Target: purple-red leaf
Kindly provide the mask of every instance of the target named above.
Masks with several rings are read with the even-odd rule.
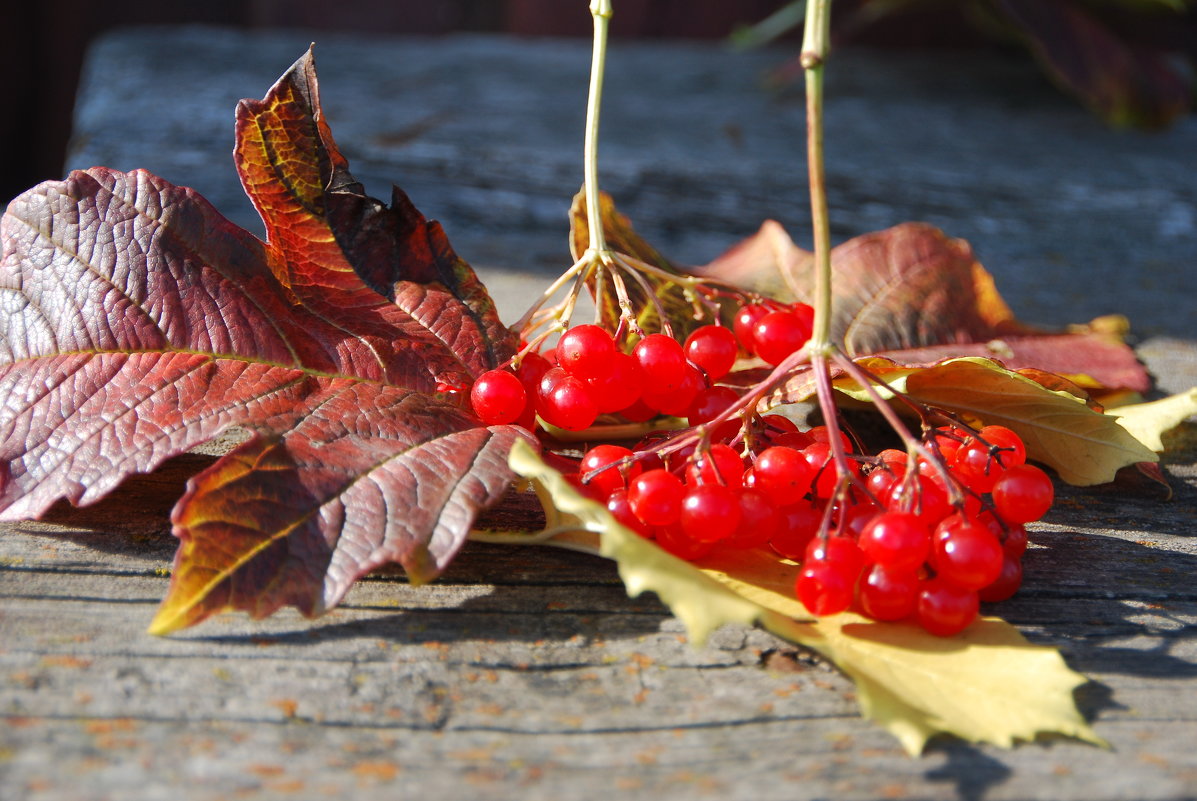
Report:
[[[0,496],[0,520],[38,516],[60,497],[80,505],[95,501],[131,473],[149,471],[166,459],[240,424],[260,435],[195,479],[174,512],[175,531],[182,541],[173,588],[154,629],[163,633],[229,606],[262,614],[288,603],[314,614],[336,603],[355,578],[385,561],[399,561],[419,580],[436,575],[460,545],[477,511],[497,498],[511,476],[503,458],[521,429],[481,426],[453,397],[436,394],[444,386],[463,387],[510,356],[516,344],[475,275],[453,252],[438,225],[426,221],[399,190],[390,208],[366,196],[350,175],[321,114],[311,53],[300,59],[263,99],[238,106],[236,162],[243,184],[267,224],[266,244],[228,222],[197,194],[144,172],[124,174],[98,167],[33,189],[14,200],[3,217],[0,285],[0,457],[8,472]]]

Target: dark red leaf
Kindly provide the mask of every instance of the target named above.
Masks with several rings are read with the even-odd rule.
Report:
[[[96,501],[132,472],[143,472],[237,424],[261,434],[197,478],[175,511],[176,534],[183,540],[175,581],[155,630],[168,631],[229,606],[261,614],[288,603],[314,614],[336,603],[357,576],[386,561],[399,561],[420,581],[436,574],[460,546],[478,509],[496,500],[511,477],[503,458],[522,430],[507,426],[484,428],[452,398],[434,395],[437,385],[463,386],[509,357],[516,344],[472,270],[452,252],[439,226],[425,220],[399,191],[391,209],[364,195],[335,147],[319,107],[311,53],[300,59],[263,99],[238,106],[236,162],[242,181],[267,225],[266,244],[232,225],[195,193],[144,172],[121,173],[97,167],[32,189],[12,202],[2,220],[3,258],[0,274],[0,456],[9,474],[0,497],[0,519],[35,517],[61,497],[79,505]]]

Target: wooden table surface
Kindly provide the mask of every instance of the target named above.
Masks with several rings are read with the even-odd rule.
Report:
[[[0,799],[475,798],[1179,799],[1197,797],[1197,422],[1176,430],[1164,460],[1176,496],[1167,504],[1146,495],[1065,489],[1047,521],[1033,526],[1023,591],[994,609],[1036,641],[1061,647],[1070,665],[1094,679],[1077,696],[1110,750],[1054,739],[1005,750],[944,740],[919,759],[908,758],[889,734],[858,717],[851,683],[829,667],[760,631],[725,628],[698,650],[655,598],[628,599],[610,563],[551,549],[469,545],[440,582],[417,590],[389,573],[362,580],[337,611],[311,622],[289,610],[259,622],[226,614],[169,639],[143,633],[166,589],[173,549],[167,514],[186,477],[212,458],[188,453],[87,510],[57,507],[46,521],[6,524],[0,532]],[[1015,311],[1025,320],[1057,326],[1116,311],[1131,316],[1139,352],[1167,392],[1197,386],[1197,119],[1158,135],[1109,131],[1054,93],[1026,63],[987,56],[919,56],[846,51],[829,66],[829,166],[834,233],[838,239],[911,219],[925,219],[971,241]],[[495,289],[507,320],[565,263],[565,211],[578,182],[588,43],[491,38],[371,39],[321,36],[316,51],[326,115],[354,173],[378,196],[400,182]],[[681,262],[706,262],[771,216],[782,221],[801,244],[807,239],[800,94],[762,89],[761,74],[789,55],[782,50],[733,55],[711,45],[620,45],[611,56],[602,151],[604,184],[649,240]],[[69,166],[144,167],[199,190],[236,222],[260,230],[231,170],[232,110],[237,98],[261,95],[317,35],[157,27],[112,33],[90,53]]]

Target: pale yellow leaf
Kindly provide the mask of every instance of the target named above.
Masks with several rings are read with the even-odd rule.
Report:
[[[1051,390],[988,359],[967,356],[924,367],[898,367],[885,360],[861,360],[861,364],[879,375],[886,384],[873,386],[887,400],[898,391],[913,401],[951,411],[986,424],[999,424],[1014,430],[1024,440],[1029,457],[1053,467],[1062,480],[1081,487],[1111,482],[1120,468],[1137,463],[1158,461],[1158,456],[1112,418],[1088,407],[1083,400],[1066,391]],[[869,395],[861,384],[843,376],[834,382],[837,389],[855,399],[869,401]]]
[[[695,644],[699,644],[722,624],[759,624],[779,636],[822,653],[856,682],[862,714],[888,728],[910,754],[919,754],[931,737],[943,733],[1006,747],[1042,733],[1058,733],[1101,744],[1075,707],[1072,692],[1087,679],[1069,669],[1055,649],[1030,644],[1012,627],[997,618],[982,619],[954,638],[937,638],[914,626],[876,623],[851,614],[812,620],[792,594],[798,566],[764,551],[728,551],[697,564],[681,561],[617,523],[604,507],[581,496],[521,440],[514,448],[509,461],[514,471],[533,481],[553,509],[546,511],[559,534],[576,525],[563,544],[573,547],[598,534],[600,554],[615,559],[630,596],[652,590],[680,617]]]
[[[1193,388],[1185,392],[1176,394],[1157,401],[1127,405],[1108,410],[1107,414],[1115,418],[1117,422],[1148,448],[1156,452],[1162,452],[1164,448],[1162,435],[1197,413],[1197,388]]]

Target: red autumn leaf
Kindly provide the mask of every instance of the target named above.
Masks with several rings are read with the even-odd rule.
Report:
[[[832,337],[842,342],[849,356],[883,355],[906,365],[931,364],[950,357],[979,356],[996,359],[1012,370],[1030,368],[1062,374],[1089,388],[1148,390],[1150,378],[1131,350],[1117,336],[1094,327],[1077,333],[1044,332],[1019,322],[996,290],[992,276],[978,263],[966,242],[951,239],[929,224],[907,223],[879,232],[861,235],[832,249],[833,273]],[[815,291],[813,254],[797,247],[778,223],[769,221],[754,235],[694,273],[719,279],[786,301],[800,299],[809,302]]]
[[[244,186],[267,224],[265,244],[224,219],[199,195],[141,171],[127,174],[96,168],[43,184],[15,199],[3,217],[0,286],[0,459],[7,469],[0,497],[0,519],[36,518],[60,497],[80,505],[96,501],[133,472],[144,472],[238,424],[258,435],[193,479],[172,516],[180,545],[172,587],[154,628],[163,633],[229,607],[263,616],[288,603],[311,615],[336,604],[356,577],[387,561],[401,562],[416,581],[436,575],[464,540],[477,510],[499,498],[510,480],[505,455],[523,430],[508,426],[485,428],[452,397],[436,394],[439,385],[462,386],[512,354],[515,343],[471,269],[453,253],[440,227],[424,219],[398,189],[391,208],[366,196],[348,172],[321,114],[313,63],[309,52],[259,101],[238,105],[236,164]]]

